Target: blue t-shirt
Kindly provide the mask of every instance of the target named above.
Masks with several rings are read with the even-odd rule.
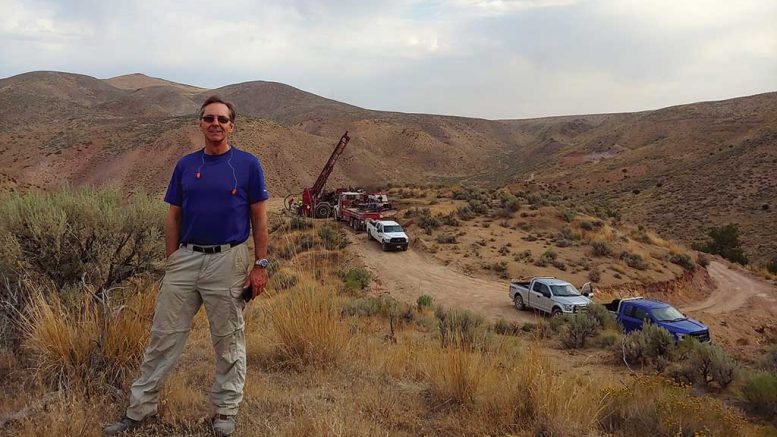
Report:
[[[203,245],[240,244],[248,239],[250,228],[250,205],[268,199],[269,195],[266,189],[263,170],[257,157],[232,146],[229,151],[220,155],[208,155],[202,150],[187,155],[180,159],[176,165],[164,199],[168,203],[182,208],[182,223],[179,243],[191,243]],[[236,194],[232,194],[233,188],[236,188]],[[200,177],[196,176],[199,171]]]

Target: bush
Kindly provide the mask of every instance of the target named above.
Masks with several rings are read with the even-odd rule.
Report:
[[[597,269],[593,269],[589,271],[588,276],[588,277],[591,282],[598,283],[601,279],[601,272]]]
[[[140,273],[155,271],[163,261],[164,251],[163,226],[166,208],[162,202],[143,194],[135,195],[124,201],[119,192],[110,189],[99,190],[85,188],[77,190],[65,189],[49,193],[31,192],[23,195],[11,194],[0,199],[0,242],[5,250],[0,260],[0,276],[12,282],[25,275],[52,280],[57,289],[81,283],[82,279],[99,290],[108,288]]]
[[[343,307],[342,312],[344,315],[365,317],[379,315],[385,317],[390,317],[398,314],[399,310],[398,302],[390,296],[385,294],[378,296],[372,296],[355,299],[348,301]]]
[[[601,327],[596,318],[584,312],[579,314],[569,317],[569,321],[561,328],[560,337],[562,345],[566,348],[571,348],[575,349],[584,347],[587,339],[595,336],[600,331]]]
[[[343,280],[345,284],[346,288],[354,290],[362,290],[366,288],[371,281],[372,277],[370,272],[365,269],[360,267],[356,267],[349,270],[344,276]]]
[[[671,254],[669,261],[680,266],[686,270],[691,271],[695,269],[695,264],[692,259],[690,255],[686,254]]]
[[[442,347],[457,346],[464,348],[469,349],[475,347],[476,333],[477,329],[482,325],[483,321],[482,317],[466,310],[445,310],[439,306],[434,313],[437,318]]]
[[[620,259],[624,261],[628,266],[638,270],[643,270],[647,269],[648,265],[644,260],[641,255],[631,253],[627,251],[623,251],[620,256]]]
[[[760,415],[768,419],[773,419],[777,414],[777,374],[766,372],[759,372],[747,376],[740,390],[740,396],[745,401],[747,409],[752,413]]]
[[[603,241],[595,241],[591,243],[591,245],[593,250],[593,254],[600,257],[609,256],[613,255],[613,250],[609,244]]]
[[[708,233],[709,241],[700,245],[695,246],[697,249],[712,254],[717,254],[730,261],[744,265],[748,263],[748,259],[742,248],[739,238],[739,229],[737,224],[729,224],[721,227],[713,227]]]
[[[322,241],[324,248],[331,250],[342,249],[346,247],[348,243],[348,241],[344,233],[340,229],[336,229],[327,224],[321,227],[318,231],[318,234]]]
[[[614,329],[618,328],[618,323],[615,315],[607,309],[603,304],[592,303],[587,306],[587,311],[590,316],[597,321],[598,324],[601,329]]]
[[[766,266],[768,272],[777,275],[777,258],[773,258]]]
[[[491,329],[496,333],[502,335],[515,336],[519,334],[524,331],[523,326],[526,326],[520,324],[516,322],[507,322],[505,319],[501,318],[492,324]]]
[[[289,226],[291,229],[298,230],[302,230],[307,229],[312,227],[313,225],[312,221],[304,217],[295,216],[290,219]]]
[[[535,265],[539,267],[544,267],[549,264],[554,264],[558,256],[556,252],[552,250],[547,250],[535,261]]]
[[[462,220],[466,221],[471,220],[475,218],[477,214],[468,206],[462,206],[464,207],[459,207],[456,212],[459,218]]]
[[[434,299],[432,296],[426,294],[422,294],[424,295],[419,296],[416,302],[418,310],[421,311],[432,306]]]
[[[687,367],[696,374],[694,381],[705,385],[715,381],[721,388],[725,388],[734,380],[736,368],[734,361],[729,357],[725,353],[720,347],[709,343],[699,344],[697,341],[690,352]]]
[[[672,356],[675,348],[674,337],[666,330],[656,325],[646,323],[640,331],[633,331],[624,336],[621,347],[616,348],[616,354],[619,360],[625,360],[628,364],[653,365],[660,370]]]
[[[455,235],[449,234],[441,234],[436,237],[436,242],[442,244],[453,244],[457,243],[457,239]]]

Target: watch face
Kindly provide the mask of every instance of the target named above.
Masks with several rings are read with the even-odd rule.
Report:
[[[269,262],[267,259],[263,259],[256,261],[256,263],[255,264],[263,268],[265,268],[268,266]]]

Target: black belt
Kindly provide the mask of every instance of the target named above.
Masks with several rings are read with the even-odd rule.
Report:
[[[207,254],[215,254],[220,253],[238,245],[239,244],[232,243],[220,245],[214,245],[204,246],[188,243],[182,243],[181,246],[190,249],[190,250]]]

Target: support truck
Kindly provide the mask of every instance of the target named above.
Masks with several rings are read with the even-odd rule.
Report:
[[[604,306],[615,315],[617,320],[626,332],[641,330],[646,323],[651,323],[667,330],[678,342],[687,336],[695,338],[701,342],[710,342],[709,328],[701,322],[687,317],[674,307],[667,303],[656,300],[637,297],[636,298],[616,299]]]
[[[536,309],[555,316],[565,314],[574,314],[586,310],[591,301],[592,292],[590,283],[583,284],[582,293],[570,283],[553,277],[535,277],[528,280],[512,280],[509,287],[509,296],[517,310],[522,310],[530,308]]]
[[[409,239],[399,224],[395,221],[379,220],[377,221],[368,221],[366,225],[367,229],[367,236],[368,240],[373,239],[379,242],[384,251],[391,249],[407,250],[409,243]]]

